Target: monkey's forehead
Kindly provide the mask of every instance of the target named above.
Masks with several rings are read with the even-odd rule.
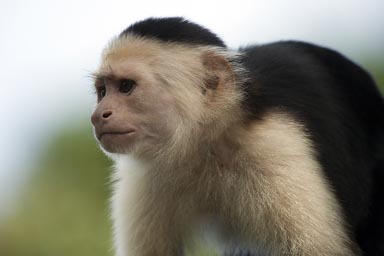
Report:
[[[102,56],[103,59],[111,59],[126,58],[130,57],[135,58],[142,58],[155,56],[161,52],[163,48],[161,42],[157,42],[156,40],[153,40],[135,36],[128,36],[124,37],[117,37],[112,40],[111,41],[104,50]]]
[[[170,70],[179,70],[184,68],[185,71],[192,67],[196,68],[202,65],[199,57],[205,49],[195,46],[190,46],[182,44],[167,43],[154,39],[146,38],[130,35],[130,36],[114,38],[107,46],[103,52],[100,65],[98,69],[94,74],[95,79],[102,79],[108,77],[118,77],[138,75],[143,76],[148,76],[148,73],[161,73],[163,74],[171,72]]]
[[[177,62],[184,60],[189,60],[193,65],[193,60],[198,60],[200,56],[208,51],[223,55],[225,51],[220,47],[198,45],[194,45],[171,42],[165,42],[151,38],[146,38],[134,35],[126,35],[128,36],[114,38],[107,46],[104,50],[102,56],[102,66],[106,66],[106,63],[114,63],[124,61],[128,59],[134,59],[144,63],[149,63],[154,61],[166,63]]]

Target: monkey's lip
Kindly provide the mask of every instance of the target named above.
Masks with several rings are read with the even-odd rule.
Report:
[[[116,136],[121,135],[125,135],[132,134],[136,132],[135,129],[130,129],[126,131],[106,131],[99,133],[97,137],[99,141],[100,140],[101,140],[103,136],[107,135]]]

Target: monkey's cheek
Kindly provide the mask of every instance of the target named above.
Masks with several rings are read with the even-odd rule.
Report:
[[[113,153],[126,153],[130,151],[135,143],[136,139],[135,133],[128,133],[126,134],[107,134],[103,135],[100,139],[100,143],[103,148],[108,152]]]

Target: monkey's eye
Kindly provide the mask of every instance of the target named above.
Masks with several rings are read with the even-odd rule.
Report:
[[[136,85],[136,82],[132,80],[128,79],[124,79],[120,81],[119,92],[126,94],[131,94]]]
[[[98,88],[98,95],[100,99],[104,97],[106,94],[106,87],[104,86],[102,86]]]

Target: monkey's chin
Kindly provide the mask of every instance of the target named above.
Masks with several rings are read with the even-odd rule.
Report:
[[[101,147],[106,151],[110,153],[112,153],[129,154],[132,150],[134,146],[136,138],[135,139],[136,135],[134,131],[129,133],[125,133],[113,134],[110,133],[102,135],[100,139],[99,140]]]

